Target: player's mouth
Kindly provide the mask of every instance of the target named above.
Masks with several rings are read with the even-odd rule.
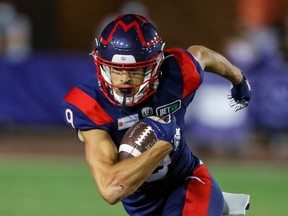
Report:
[[[134,93],[133,88],[119,88],[117,89],[122,96],[126,95],[126,96],[130,97],[134,95]]]

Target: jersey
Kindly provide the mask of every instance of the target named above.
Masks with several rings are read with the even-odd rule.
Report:
[[[192,101],[196,91],[203,81],[203,71],[198,61],[188,51],[178,48],[164,50],[165,58],[160,68],[159,81],[159,85],[155,93],[146,99],[143,103],[130,107],[125,107],[124,111],[118,106],[111,103],[102,92],[98,85],[97,77],[85,83],[73,88],[64,99],[65,114],[67,123],[77,130],[102,129],[107,131],[110,135],[116,146],[119,147],[120,142],[128,128],[142,118],[153,115],[164,116],[162,115],[173,114],[176,118],[177,125],[183,130],[185,124],[184,119],[187,107]],[[163,161],[144,184],[133,194],[121,201],[129,214],[134,215],[140,211],[142,215],[151,215],[158,211],[164,204],[166,198],[172,191],[184,182],[188,175],[192,175],[193,171],[199,166],[199,160],[194,155],[187,145],[183,135],[176,151],[171,152]]]

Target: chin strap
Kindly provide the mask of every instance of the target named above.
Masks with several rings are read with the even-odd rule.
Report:
[[[123,99],[121,107],[121,112],[123,112],[126,107],[126,101],[127,95],[132,93],[132,89],[128,88],[122,88],[120,89],[119,89],[123,95]]]

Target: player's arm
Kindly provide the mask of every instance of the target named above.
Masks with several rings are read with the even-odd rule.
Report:
[[[230,106],[234,108],[235,112],[247,106],[251,96],[251,90],[250,85],[247,79],[244,75],[240,68],[239,68],[234,65],[223,56],[216,52],[203,46],[193,45],[188,48],[188,51],[197,59],[201,66],[204,71],[208,71],[223,77],[227,79],[231,82],[233,86],[232,86],[230,94],[228,95],[228,99],[230,99]]]
[[[240,69],[234,65],[229,62],[225,57],[218,53],[210,49],[203,46],[195,45],[188,47],[188,50],[199,62],[203,70],[217,74],[224,77],[230,81],[234,84],[240,84],[244,77]]]
[[[118,162],[118,150],[107,131],[96,129],[80,132],[85,142],[85,149],[86,159],[95,182],[100,193],[107,202],[111,204],[114,204],[131,194],[148,178],[160,163],[172,150],[172,145],[165,141],[159,141],[152,147],[139,156],[134,158],[129,159]]]

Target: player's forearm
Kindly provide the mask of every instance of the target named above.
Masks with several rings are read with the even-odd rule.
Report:
[[[231,64],[227,59],[222,56],[217,56],[219,57],[214,57],[216,58],[215,61],[211,62],[211,64],[205,68],[205,71],[214,73],[225,78],[231,82],[233,84],[240,84],[243,79],[243,75],[240,69],[237,67]]]
[[[202,67],[205,71],[214,73],[227,79],[232,83],[234,84],[238,84],[243,80],[243,76],[241,70],[230,62],[223,56],[220,54],[212,50],[202,46],[198,46],[196,45],[188,48],[188,51],[194,55],[197,59]]]
[[[172,150],[172,146],[164,141],[158,141],[152,148],[146,151],[138,157],[124,160],[119,163],[115,164],[111,169],[111,174],[110,179],[107,183],[103,198],[110,204],[114,204],[119,201],[136,191],[153,172],[156,168],[163,160]]]

